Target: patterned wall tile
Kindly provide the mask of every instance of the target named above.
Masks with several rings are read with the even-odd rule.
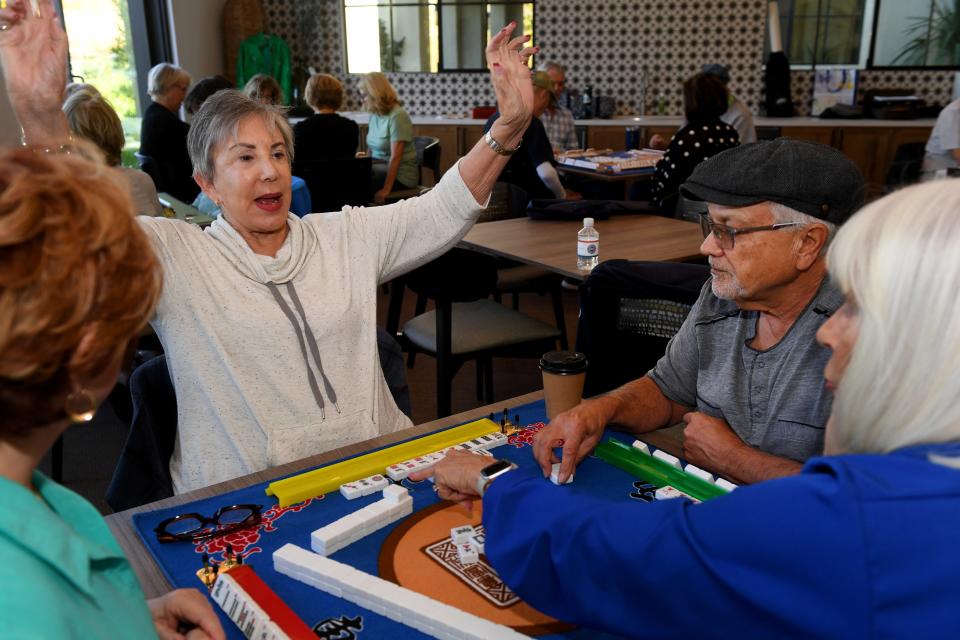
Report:
[[[652,113],[663,94],[668,114],[682,114],[682,81],[709,61],[726,64],[732,73],[731,89],[756,112],[763,99],[762,70],[767,2],[762,0],[536,0],[536,42],[542,49],[537,62],[557,61],[567,66],[568,87],[582,89],[589,83],[596,94],[614,97],[618,114]],[[341,77],[347,90],[346,110],[358,110],[357,77],[344,74],[341,0],[264,0],[269,29],[287,39],[296,63]],[[408,111],[413,114],[465,114],[475,105],[492,104],[495,97],[484,73],[389,74]],[[858,92],[871,88],[907,86],[932,104],[947,104],[953,89],[953,72],[919,72],[862,71]],[[794,71],[791,88],[798,115],[808,115],[812,93],[812,72]]]

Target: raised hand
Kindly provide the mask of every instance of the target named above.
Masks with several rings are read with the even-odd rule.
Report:
[[[522,45],[531,39],[529,35],[510,38],[516,27],[516,22],[511,22],[494,36],[488,44],[485,53],[497,101],[500,118],[498,122],[505,126],[510,136],[519,138],[532,118],[533,99],[533,88],[528,60],[539,49]]]
[[[41,143],[66,137],[68,130],[60,109],[67,78],[67,38],[54,9],[52,0],[41,0],[38,7],[39,15],[35,14],[28,0],[7,0],[7,8],[0,10],[0,65],[3,69],[6,87],[11,103],[30,142]]]

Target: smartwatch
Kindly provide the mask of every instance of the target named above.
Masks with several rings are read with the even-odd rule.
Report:
[[[506,460],[497,460],[482,469],[478,478],[476,487],[478,494],[482,497],[490,483],[496,478],[519,467],[515,464]]]

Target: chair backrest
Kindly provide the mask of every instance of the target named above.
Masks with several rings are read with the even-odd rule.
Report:
[[[154,184],[158,191],[161,191],[160,185],[162,180],[159,174],[159,168],[152,156],[145,155],[138,152],[134,152],[135,157],[138,161],[140,170],[147,174],[153,180]]]
[[[135,369],[131,375],[129,384],[133,409],[133,415],[129,434],[106,495],[106,501],[116,512],[172,496],[173,492],[169,464],[175,445],[178,420],[176,395],[168,370],[165,356],[161,355],[146,362]]]
[[[526,207],[529,199],[525,190],[511,183],[497,182],[494,186],[487,207],[480,213],[477,223],[522,217],[526,216]]]
[[[414,136],[414,144],[416,148],[418,164],[420,168],[421,174],[423,168],[429,169],[432,173],[434,184],[440,181],[441,174],[440,170],[441,152],[441,146],[438,138],[429,136]],[[422,182],[422,175],[419,181]]]
[[[902,144],[898,146],[888,171],[885,184],[888,189],[896,188],[914,183],[919,181],[925,152],[926,142],[912,142]]]
[[[293,173],[304,180],[310,193],[313,211],[317,212],[336,211],[347,205],[359,206],[369,204],[373,199],[373,191],[371,177],[372,158],[368,157],[362,158],[349,158],[295,162]]]
[[[466,249],[454,248],[445,254],[407,274],[404,278],[405,284],[415,293],[424,295],[430,299],[454,302],[467,302],[488,297],[495,290],[497,275],[496,258]]]
[[[586,355],[589,362],[585,383],[584,396],[591,396],[608,391],[642,376],[653,367],[665,351],[667,342],[679,329],[709,276],[709,266],[697,264],[611,260],[598,265],[579,288],[580,315],[578,324],[576,349]]]

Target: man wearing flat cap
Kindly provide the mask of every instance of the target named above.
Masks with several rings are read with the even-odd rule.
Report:
[[[561,482],[596,445],[608,423],[637,434],[686,421],[684,455],[688,462],[744,484],[798,472],[806,458],[821,454],[831,399],[822,375],[830,351],[815,342],[816,331],[843,302],[842,294],[827,281],[825,250],[835,230],[860,206],[864,181],[856,167],[836,149],[814,143],[782,138],[735,147],[702,162],[680,189],[685,198],[707,202],[708,211],[701,220],[705,238],[701,248],[711,265],[711,277],[664,356],[647,375],[559,415],[538,435],[533,452],[546,473],[550,470],[553,447],[563,446]]]

